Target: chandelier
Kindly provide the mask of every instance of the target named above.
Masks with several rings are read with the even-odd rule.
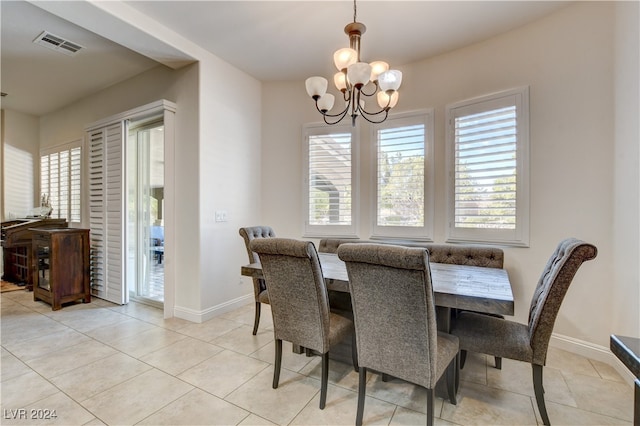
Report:
[[[398,100],[398,92],[402,79],[402,71],[394,70],[389,70],[389,65],[382,61],[376,61],[369,64],[360,60],[360,43],[362,34],[366,31],[365,25],[356,21],[357,13],[356,0],[354,0],[354,17],[353,22],[346,25],[344,31],[349,37],[351,47],[340,49],[334,53],[334,63],[338,70],[334,77],[334,83],[337,89],[342,93],[346,108],[334,114],[328,113],[334,108],[335,96],[327,92],[328,80],[318,76],[308,78],[305,83],[307,93],[315,102],[316,108],[322,115],[325,123],[332,125],[339,123],[348,113],[352,119],[352,126],[355,126],[356,118],[360,115],[371,123],[380,123],[386,120],[390,109],[396,105]],[[365,109],[365,98],[376,97],[380,110],[373,112]]]

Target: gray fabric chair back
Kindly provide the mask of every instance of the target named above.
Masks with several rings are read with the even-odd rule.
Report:
[[[560,306],[572,280],[582,263],[596,257],[597,251],[595,246],[574,238],[569,238],[561,241],[547,263],[535,289],[530,308],[528,325],[530,343],[533,350],[533,363],[544,365],[551,335]]]
[[[329,351],[329,305],[327,291],[315,246],[311,242],[280,238],[267,238],[251,240],[250,247],[259,256],[270,300],[274,326],[275,338],[291,342],[322,353]]]
[[[250,242],[257,238],[271,238],[276,237],[274,230],[268,226],[254,226],[250,227],[243,227],[239,229],[239,234],[243,237],[247,251],[248,257],[250,263],[255,263],[259,261],[256,255],[250,248]]]
[[[438,378],[436,373],[437,351],[437,331],[433,291],[427,251],[423,248],[411,248],[384,244],[346,243],[338,247],[338,256],[346,263],[353,306],[359,366],[384,372],[390,375],[432,389]]]

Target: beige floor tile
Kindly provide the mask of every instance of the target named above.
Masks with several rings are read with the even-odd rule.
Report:
[[[591,376],[596,377],[600,377],[597,371],[587,358],[581,356],[555,347],[548,347],[546,366],[551,368],[555,368],[564,372]]]
[[[181,340],[187,338],[187,336],[168,330],[157,327],[154,327],[135,335],[111,342],[111,346],[125,353],[137,358],[168,346]]]
[[[630,421],[623,420],[618,418],[606,416],[588,411],[551,402],[547,402],[546,406],[549,418],[552,425],[579,426],[586,426],[591,425],[595,426],[606,425],[631,425]],[[542,422],[536,410],[540,425]]]
[[[248,381],[224,399],[276,424],[289,424],[295,417],[313,398],[320,390],[320,382],[308,377],[282,368],[278,389],[272,389],[273,366],[270,366]]]
[[[4,416],[2,422],[3,425],[29,425],[33,426],[42,425],[62,425],[66,426],[73,425],[82,425],[94,419],[94,415],[63,393],[59,391],[51,396],[45,398],[24,407],[27,419],[8,419]]]
[[[404,425],[409,426],[426,424],[426,414],[418,412],[401,407],[397,407],[397,408],[389,425],[392,426],[400,426]],[[434,426],[455,426],[455,423],[450,422],[442,419],[438,417],[434,417]]]
[[[625,382],[625,380],[618,372],[614,367],[610,365],[600,361],[594,360],[589,360],[599,374],[601,378],[612,381]]]
[[[252,301],[250,304],[224,314],[220,317],[241,323],[250,326],[252,330],[255,317],[255,305]],[[270,305],[262,304],[258,331],[267,330],[272,330],[273,328],[272,315]]]
[[[142,425],[233,425],[237,424],[250,415],[249,412],[199,389],[194,389],[137,424]]]
[[[456,406],[446,403],[443,407],[441,418],[454,423],[465,425],[533,425],[537,424],[531,397],[467,382],[460,385]]]
[[[324,409],[320,411],[319,404],[320,396],[318,392],[315,396],[291,422],[292,425],[353,425],[355,421],[357,409],[357,392],[335,386],[330,384],[328,387],[326,405]],[[363,419],[363,423],[369,425],[379,424],[384,425],[388,425],[396,407],[395,405],[369,397],[365,398],[365,405]]]
[[[495,369],[493,357],[489,357],[486,355],[472,352],[468,352],[467,355],[464,367],[460,371],[460,380],[472,382],[485,385],[487,384],[487,371],[490,369]]]
[[[533,385],[532,370],[531,364],[523,362],[507,359],[503,359],[502,370],[489,367],[487,370],[487,379],[489,387],[501,389],[533,397],[535,396]],[[570,406],[577,407],[577,404],[572,394],[565,381],[561,371],[554,368],[546,367],[543,370],[543,380],[545,392],[545,401],[551,401]]]
[[[25,374],[32,371],[29,367],[2,347],[0,362],[0,382]]]
[[[125,305],[118,305],[108,308],[112,311],[127,315],[128,316],[148,322],[154,322],[158,320],[163,319],[163,311],[157,308],[140,303],[130,303]]]
[[[68,372],[50,379],[53,384],[77,401],[83,401],[92,397],[146,371],[151,370],[151,366],[122,353],[117,353],[113,355],[79,368],[74,369]]]
[[[155,351],[140,357],[140,360],[172,375],[177,375],[194,366],[210,358],[224,349],[216,346],[190,337],[185,338],[166,347]]]
[[[180,329],[179,332],[194,338],[208,342],[210,342],[214,339],[235,329],[242,326],[240,323],[220,318],[215,318],[203,323],[192,323]]]
[[[275,425],[275,423],[271,422],[268,420],[258,416],[254,414],[250,414],[250,415],[243,420],[243,421],[238,424],[238,426],[268,426]]]
[[[89,331],[86,334],[91,337],[104,343],[111,344],[115,342],[129,337],[138,335],[143,332],[153,329],[155,326],[149,323],[133,318],[126,319],[127,320],[110,325],[103,326]]]
[[[61,330],[56,332],[32,339],[12,342],[3,342],[3,345],[16,356],[23,360],[28,360],[46,355],[47,353],[54,352],[61,349],[79,344],[88,342],[90,338],[74,330],[65,327]]]
[[[14,319],[3,318],[1,325],[2,344],[5,345],[22,342],[32,339],[46,336],[57,332],[61,332],[66,330],[65,326],[43,315],[36,313],[29,315],[20,315]]]
[[[566,381],[577,403],[578,408],[587,411],[621,419],[627,421],[631,422],[633,418],[633,391],[631,387],[625,383],[586,376],[579,374],[563,373]]]
[[[382,382],[382,376],[378,374],[368,374],[372,376],[368,381],[366,394],[381,400],[422,413],[426,413],[426,403],[427,393],[425,388],[396,378],[391,378],[386,382]],[[443,398],[436,396],[434,405],[436,416],[440,414],[444,403]],[[435,395],[439,395],[438,391]]]
[[[31,371],[29,372],[3,381],[0,391],[2,413],[5,410],[14,410],[26,407],[33,403],[60,392],[59,390],[36,372]]]
[[[95,417],[93,419],[88,422],[84,423],[83,426],[106,426],[104,422],[103,422],[99,419]]]
[[[293,352],[292,345],[290,342],[283,342],[282,355],[282,368],[286,368],[292,371],[298,372],[314,360],[316,357],[308,357],[304,354],[298,354]],[[275,343],[272,338],[271,341],[250,355],[250,356],[272,364],[275,362]]]
[[[359,374],[354,369],[353,364],[349,364],[336,360],[330,358],[329,365],[329,382],[341,387],[355,391],[358,391]],[[308,364],[300,370],[300,374],[304,374],[321,381],[322,364],[320,356],[313,356]],[[370,380],[372,375],[368,375],[368,379]]]
[[[247,355],[252,354],[269,343],[274,341],[274,336],[273,332],[269,330],[259,329],[256,335],[252,335],[252,327],[245,325],[240,326],[210,341],[212,343],[218,346],[240,353]]]
[[[98,360],[101,360],[118,352],[115,349],[94,340],[90,340],[86,343],[68,347],[25,362],[30,367],[46,378],[54,377]]]
[[[132,425],[142,420],[189,392],[193,387],[174,377],[155,369],[153,369],[120,384],[83,402],[83,405],[100,419],[110,425]]]
[[[269,364],[259,360],[227,350],[224,350],[199,364],[185,371],[178,376],[180,379],[207,391],[216,396],[223,398],[231,392],[239,387],[258,373],[266,368]]]
[[[174,317],[170,318],[164,318],[152,321],[151,322],[156,325],[163,328],[174,331],[178,331],[187,326],[193,324],[192,322],[181,318]]]
[[[83,333],[87,333],[91,330],[109,326],[131,319],[128,316],[113,312],[108,309],[95,307],[95,309],[88,309],[72,311],[67,311],[61,310],[60,315],[55,319],[65,325]]]

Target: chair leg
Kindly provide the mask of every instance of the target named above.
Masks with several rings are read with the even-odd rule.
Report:
[[[532,364],[534,391],[539,411],[543,422],[545,426],[550,426],[550,423],[544,399],[543,376],[543,366],[541,365]]]
[[[450,402],[453,405],[457,405],[456,390],[456,379],[457,359],[457,355],[451,361],[448,367],[447,366],[446,374],[447,390]]]
[[[501,370],[502,366],[502,358],[496,356],[495,359],[495,368]]]
[[[256,301],[255,314],[253,332],[252,334],[256,336],[257,332],[260,320],[261,310],[261,303]]]
[[[352,337],[352,361],[354,368],[354,372],[359,372],[358,362],[357,349],[356,337],[355,332],[353,332]]]
[[[322,360],[321,383],[321,391],[319,408],[324,410],[326,403],[327,391],[328,383],[329,361],[329,353],[327,352],[322,355]]]
[[[359,375],[358,398],[357,411],[356,422],[356,426],[361,426],[363,422],[363,414],[365,401],[366,389],[366,379],[367,369],[363,367],[359,367]]]
[[[273,387],[275,390],[278,386],[281,367],[282,355],[282,339],[275,339],[275,362],[273,382]]]
[[[455,388],[456,396],[459,389],[460,377],[460,360],[461,356],[459,351],[455,359],[456,366],[455,368],[456,372],[455,377]]]
[[[460,353],[460,368],[461,370],[464,366],[466,360],[467,352],[466,350],[461,350]]]
[[[434,400],[435,396],[434,395],[435,393],[433,389],[427,389],[427,426],[433,426],[434,422]]]

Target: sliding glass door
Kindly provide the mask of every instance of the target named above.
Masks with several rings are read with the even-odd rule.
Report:
[[[141,123],[130,122],[127,143],[126,167],[127,185],[127,211],[126,215],[127,229],[126,245],[127,249],[127,286],[131,299],[155,305],[162,305],[164,298],[164,224],[163,216],[164,204],[164,127],[161,120]]]

